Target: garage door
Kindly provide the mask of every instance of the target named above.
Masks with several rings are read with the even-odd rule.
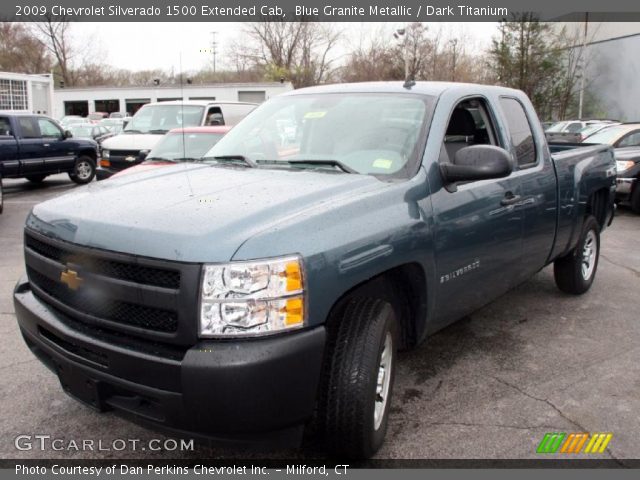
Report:
[[[244,102],[255,103],[263,103],[266,99],[266,91],[238,91],[238,101]]]

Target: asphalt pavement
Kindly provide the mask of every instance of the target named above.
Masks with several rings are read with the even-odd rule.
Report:
[[[540,458],[535,449],[547,432],[605,432],[614,434],[605,453],[573,455],[578,458],[640,459],[640,217],[622,208],[613,224],[603,235],[600,262],[595,283],[587,294],[577,297],[562,294],[554,285],[552,268],[546,268],[529,281],[466,318],[438,333],[417,349],[401,355],[387,440],[378,454],[379,458],[455,459],[464,458],[517,459]],[[4,214],[0,215],[0,387],[0,458],[244,458],[247,451],[214,448],[196,444],[193,451],[178,451],[164,436],[124,420],[112,413],[99,414],[64,394],[56,377],[33,356],[22,340],[15,319],[12,297],[13,285],[24,272],[22,228],[31,206],[77,187],[64,175],[57,175],[36,186],[25,180],[4,180],[5,194]],[[251,456],[302,459],[319,455],[311,446],[294,451],[258,452]],[[48,448],[40,450],[38,441],[19,440],[22,450],[16,448],[16,437],[23,435],[49,435]],[[52,449],[52,439],[61,439],[62,450]],[[93,440],[93,449],[82,448],[82,441]]]

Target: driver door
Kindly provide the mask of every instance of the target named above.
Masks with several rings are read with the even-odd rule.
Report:
[[[455,189],[443,187],[431,196],[435,218],[435,243],[437,306],[437,321],[441,326],[466,315],[507,291],[515,282],[517,267],[522,255],[523,219],[521,211],[515,204],[520,194],[520,181],[513,174],[504,178],[472,181],[458,184]],[[442,142],[440,162],[452,162],[457,151],[470,145],[487,144],[509,148],[498,138],[493,116],[485,99],[477,98],[461,101],[451,113],[446,135]]]
[[[73,166],[75,159],[75,154],[73,150],[60,127],[51,120],[43,117],[38,117],[37,121],[42,137],[42,142],[43,173],[55,173],[64,170],[70,170]]]

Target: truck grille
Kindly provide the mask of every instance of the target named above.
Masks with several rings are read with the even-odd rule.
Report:
[[[200,265],[177,262],[169,262],[85,247],[48,237],[28,229],[25,233],[25,257],[28,277],[34,293],[43,301],[70,318],[98,331],[105,329],[155,341],[183,345],[193,344],[196,339],[197,297]],[[62,274],[71,272],[80,279],[77,285],[64,284]]]
[[[44,293],[81,313],[101,318],[106,320],[151,330],[166,332],[175,332],[177,328],[177,316],[175,312],[117,301],[102,301],[86,296],[80,295],[68,288],[64,284],[55,281],[27,266],[27,274],[31,283],[41,289]]]
[[[180,285],[180,271],[151,268],[138,265],[117,262],[105,260],[98,258],[88,258],[84,257],[84,262],[90,265],[93,272],[97,274],[133,282],[158,286],[167,288],[178,289]],[[73,260],[74,255],[70,250],[57,247],[39,240],[32,236],[27,235],[25,239],[25,245],[41,255],[61,263],[65,264],[69,261]]]

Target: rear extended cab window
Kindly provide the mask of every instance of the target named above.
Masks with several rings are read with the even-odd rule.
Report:
[[[524,107],[521,102],[514,98],[510,97],[500,97],[500,104],[506,119],[511,141],[514,148],[518,167],[520,169],[524,169],[532,167],[537,164],[537,151],[531,126]]]

